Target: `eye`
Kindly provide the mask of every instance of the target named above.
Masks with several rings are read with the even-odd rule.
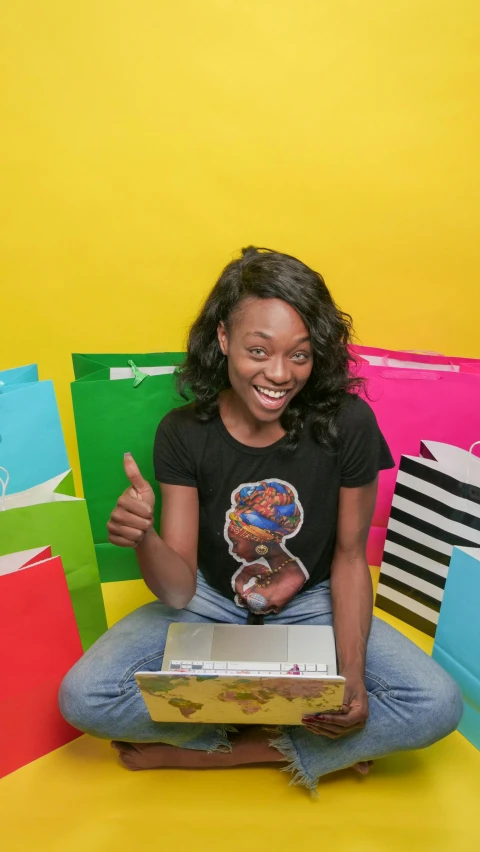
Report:
[[[264,349],[257,347],[254,348],[249,350],[251,354],[255,356],[256,357],[260,357],[266,354]]]
[[[309,354],[302,352],[297,352],[292,356],[294,360],[301,361],[306,361],[310,357]]]

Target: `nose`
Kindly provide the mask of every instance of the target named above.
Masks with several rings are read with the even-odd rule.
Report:
[[[275,358],[271,358],[264,368],[264,375],[268,382],[280,386],[290,383],[291,379],[291,371],[290,366],[287,360],[280,356]]]

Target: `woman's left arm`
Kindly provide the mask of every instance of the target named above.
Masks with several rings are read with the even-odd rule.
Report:
[[[344,703],[341,715],[334,714],[316,718],[310,717],[304,722],[311,731],[334,738],[363,727],[368,717],[368,698],[364,682],[366,649],[371,624],[373,603],[372,582],[366,558],[366,544],[375,506],[377,490],[377,478],[371,483],[359,488],[340,488],[336,543],[330,579],[334,626],[340,674],[346,678]]]

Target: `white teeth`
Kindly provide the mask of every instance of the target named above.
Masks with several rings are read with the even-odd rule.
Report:
[[[279,398],[285,396],[287,392],[286,390],[282,391],[274,391],[264,388],[259,387],[261,386],[256,386],[258,390],[258,391],[267,396],[273,398]]]

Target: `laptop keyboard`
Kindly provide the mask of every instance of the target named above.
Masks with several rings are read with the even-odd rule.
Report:
[[[170,662],[169,671],[192,674],[219,675],[261,675],[288,676],[297,675],[311,677],[325,677],[328,673],[327,663],[298,663],[247,662],[203,661],[183,661],[175,660]]]

